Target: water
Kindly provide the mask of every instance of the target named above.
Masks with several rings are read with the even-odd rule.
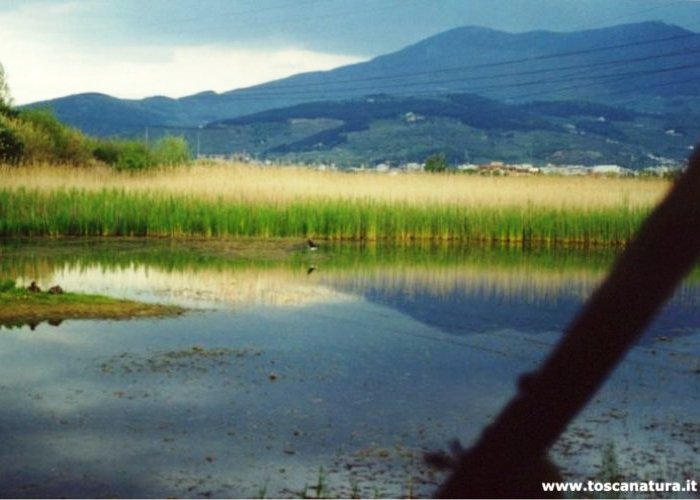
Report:
[[[518,375],[535,367],[557,340],[570,319],[604,275],[614,256],[606,253],[542,252],[431,247],[419,248],[325,246],[312,254],[295,242],[170,242],[66,240],[57,242],[4,242],[0,276],[47,286],[59,283],[63,288],[186,306],[191,311],[177,318],[106,321],[75,320],[0,330],[0,492],[9,497],[171,497],[242,497],[317,496],[429,496],[443,476],[423,465],[422,453],[446,447],[455,437],[467,446],[513,394]],[[569,479],[598,477],[603,449],[613,444],[621,471],[629,480],[698,478],[699,407],[700,287],[691,276],[597,396],[554,447],[551,454]]]

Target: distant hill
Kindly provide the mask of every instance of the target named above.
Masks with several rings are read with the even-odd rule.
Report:
[[[220,109],[217,103],[220,96],[213,92],[205,92],[179,99],[158,96],[137,100],[120,99],[105,94],[93,93],[78,94],[47,101],[42,101],[28,105],[28,107],[47,107],[53,109],[60,120],[87,133],[100,136],[123,135],[129,136],[143,134],[146,128],[165,129],[172,127],[196,127],[221,118]]]
[[[94,134],[143,134],[146,127],[198,127],[206,123],[307,102],[341,100],[379,93],[401,96],[415,96],[466,92],[511,103],[519,103],[540,100],[580,100],[625,105],[629,108],[663,113],[700,107],[700,35],[657,21],[561,34],[541,31],[515,34],[477,27],[462,27],[438,34],[396,52],[330,71],[306,73],[248,88],[223,93],[205,92],[178,99],[155,97],[138,100],[124,100],[98,94],[80,94],[34,104],[54,108],[61,120]]]
[[[406,97],[381,94],[346,100],[313,102],[215,122],[201,130],[200,139],[203,151],[233,150],[259,156],[294,161],[320,161],[348,166],[361,164],[421,162],[434,153],[446,154],[451,163],[500,161],[588,165],[612,163],[631,168],[640,168],[673,160],[682,161],[688,154],[688,147],[700,134],[700,120],[690,115],[653,115],[596,103],[564,101],[509,104],[471,94],[453,94],[437,97]]]

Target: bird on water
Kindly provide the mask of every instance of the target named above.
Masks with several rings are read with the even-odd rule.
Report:
[[[308,249],[311,251],[314,251],[318,249],[318,246],[310,239],[308,239],[307,242]]]

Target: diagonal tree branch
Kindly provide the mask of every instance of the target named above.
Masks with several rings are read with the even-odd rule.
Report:
[[[452,473],[437,492],[437,497],[543,497],[541,482],[556,480],[557,471],[546,459],[546,452],[576,415],[581,411],[635,342],[700,255],[700,148],[696,148],[686,171],[645,222],[634,239],[620,257],[607,279],[593,295],[568,328],[564,337],[536,372],[521,376],[518,393],[490,426],[485,429],[474,447],[461,454]]]

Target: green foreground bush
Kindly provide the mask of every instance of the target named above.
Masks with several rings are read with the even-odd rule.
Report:
[[[192,158],[187,142],[181,137],[165,136],[148,145],[141,141],[120,139],[103,139],[88,136],[76,129],[62,124],[49,109],[35,109],[16,110],[2,103],[0,107],[0,162],[15,164],[51,163],[83,166],[101,162],[121,170],[137,171],[156,166],[185,164]]]

